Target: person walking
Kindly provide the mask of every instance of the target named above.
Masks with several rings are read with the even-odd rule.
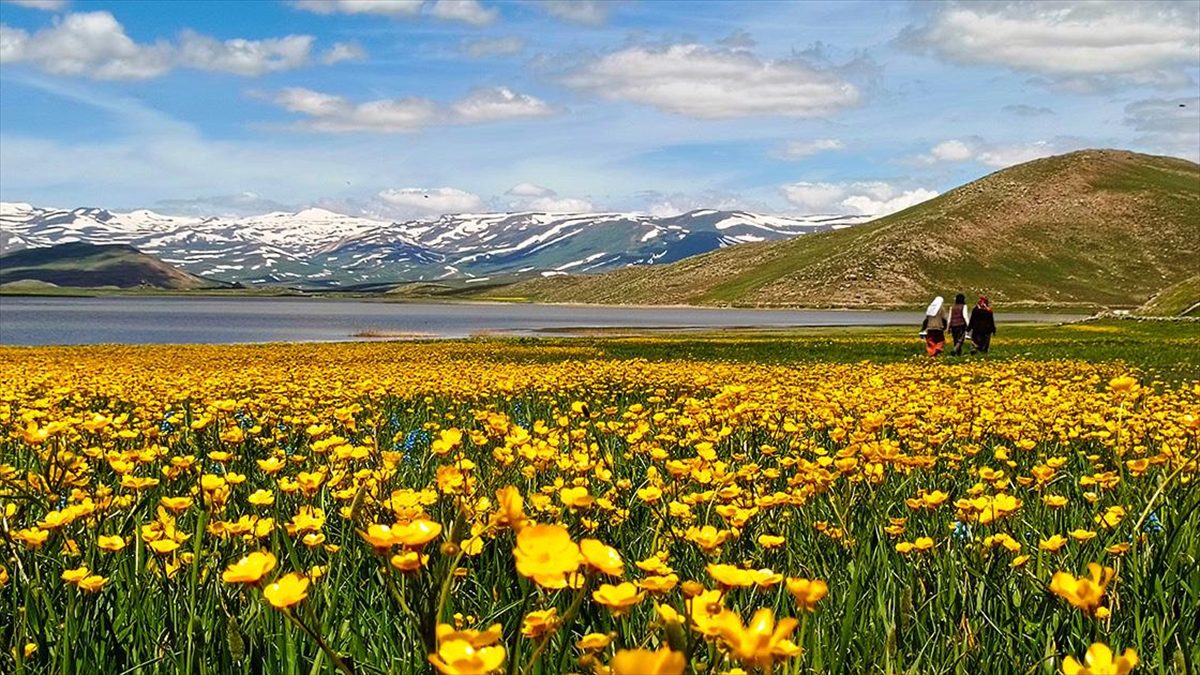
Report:
[[[928,307],[922,326],[920,335],[925,338],[927,354],[931,357],[937,357],[945,347],[945,331],[947,324],[946,318],[942,315],[941,310],[944,300],[941,296],[937,296]]]
[[[971,313],[968,325],[968,329],[974,346],[971,353],[985,353],[989,351],[991,338],[996,332],[996,328],[993,311],[987,296],[981,296],[975,308]]]
[[[966,298],[964,294],[960,293],[956,295],[955,302],[950,311],[948,321],[953,343],[953,354],[957,356],[961,355],[962,350],[969,324],[969,316],[966,304]]]

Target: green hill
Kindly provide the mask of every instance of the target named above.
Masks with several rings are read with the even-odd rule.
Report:
[[[27,249],[0,256],[0,283],[12,288],[52,284],[59,287],[92,288],[106,287],[184,290],[229,287],[227,283],[206,279],[183,271],[154,257],[147,255],[128,245],[95,245],[84,243],[68,243],[49,247]]]
[[[1138,309],[1139,314],[1154,316],[1200,316],[1200,273],[1163,289]]]
[[[1185,160],[1113,150],[1086,150],[1038,160],[1001,170],[906,210],[855,227],[777,242],[734,246],[665,266],[631,268],[596,276],[553,277],[521,283],[490,294],[554,302],[840,307],[923,305],[933,294],[987,294],[1000,304],[1088,308],[1140,306],[1161,290],[1196,274],[1200,257],[1200,165]]]

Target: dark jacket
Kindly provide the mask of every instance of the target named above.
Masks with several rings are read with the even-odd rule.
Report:
[[[983,335],[996,333],[996,328],[993,311],[978,307],[970,314],[969,330],[975,335]]]

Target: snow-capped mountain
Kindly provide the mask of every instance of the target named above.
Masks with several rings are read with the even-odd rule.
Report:
[[[295,213],[275,212],[244,218],[169,216],[146,210],[115,212],[95,208],[57,209],[0,202],[0,253],[78,241],[96,244],[128,244],[195,274],[251,284],[280,283],[303,286],[326,286],[456,278],[481,280],[499,274],[560,274],[602,271],[630,265],[666,263],[734,244],[785,238],[821,230],[851,226],[868,219],[860,216],[815,216],[788,218],[733,211],[699,210],[667,218],[633,213],[499,213],[446,215],[429,221],[389,222],[310,208]]]

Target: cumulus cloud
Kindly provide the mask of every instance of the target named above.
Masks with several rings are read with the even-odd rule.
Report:
[[[618,3],[613,0],[532,0],[531,5],[554,17],[570,22],[585,25],[595,26],[603,24],[607,21],[609,11]]]
[[[475,26],[485,26],[495,21],[499,14],[498,10],[486,8],[477,0],[435,0],[429,11],[431,16],[439,19],[451,21],[460,21]]]
[[[451,187],[441,187],[437,188],[403,188],[384,190],[376,197],[395,209],[401,215],[430,216],[451,213],[476,212],[484,210],[484,201],[478,195]]]
[[[1093,89],[1119,82],[1168,86],[1190,82],[1185,69],[1195,67],[1200,41],[1200,3],[1144,0],[1140,1],[1056,2],[1039,0],[1035,2],[985,3],[975,2],[938,5],[927,25],[905,29],[899,41],[956,63],[996,65],[1047,76],[1047,81],[1078,90]]]
[[[959,140],[947,140],[936,145],[932,148],[930,153],[933,159],[937,161],[963,161],[971,158],[974,154],[971,148],[965,143]]]
[[[825,115],[859,103],[860,94],[856,87],[828,71],[815,68],[798,59],[782,60],[764,60],[745,50],[714,49],[698,44],[677,44],[664,47],[631,46],[591,61],[567,76],[564,81],[570,86],[591,91],[606,98],[649,105],[667,112],[703,119],[732,118],[759,115],[806,117]]]
[[[495,21],[499,15],[498,9],[484,7],[478,0],[433,0],[429,2],[422,0],[296,0],[291,4],[298,9],[324,15],[335,14],[363,14],[387,16],[398,18],[413,18],[424,14],[440,20],[457,21],[476,26],[485,26]]]
[[[824,152],[845,149],[845,144],[839,139],[818,139],[810,141],[791,141],[785,144],[779,154],[785,159],[801,159]]]
[[[234,39],[222,41],[190,31],[184,31],[178,47],[177,60],[179,64],[201,70],[228,72],[245,76],[255,76],[270,72],[292,69],[307,64],[315,38],[311,36],[297,35],[261,40]]]
[[[513,36],[494,38],[481,38],[464,41],[461,46],[462,52],[473,58],[481,58],[501,56],[511,56],[519,54],[525,50],[526,44],[523,39]]]
[[[424,0],[296,0],[293,4],[296,8],[324,15],[339,13],[346,14],[368,14],[394,16],[415,16],[420,13]]]
[[[1200,97],[1172,99],[1148,99],[1132,102],[1126,106],[1124,123],[1142,134],[1136,141],[1141,144],[1158,151],[1200,162]]]
[[[5,0],[8,2],[23,7],[45,11],[58,11],[63,9],[69,4],[68,0]]]
[[[476,123],[515,118],[545,116],[553,113],[552,108],[545,102],[532,96],[518,93],[504,87],[478,88],[451,105],[449,111],[453,120],[459,123]]]
[[[1039,141],[1027,143],[1006,144],[1000,143],[986,143],[977,138],[964,140],[954,139],[941,142],[931,148],[928,154],[916,156],[916,163],[927,165],[958,162],[974,161],[989,167],[1003,168],[1064,152],[1079,147],[1078,140]]]
[[[251,76],[297,68],[309,63],[315,39],[304,34],[257,40],[235,39],[221,40],[191,31],[184,31],[176,42],[161,40],[151,43],[139,43],[130,38],[112,14],[103,11],[70,14],[56,19],[52,25],[32,33],[0,24],[0,63],[28,63],[47,73],[105,80],[129,80],[154,78],[178,67]]]
[[[846,213],[873,216],[882,216],[905,209],[937,196],[937,192],[923,188],[903,190],[887,182],[855,182],[849,183],[799,182],[782,186],[781,191],[786,199],[795,206],[814,213],[825,212]]]
[[[539,185],[527,182],[521,182],[509,189],[505,194],[518,197],[541,197],[555,194],[555,192],[549,188]]]
[[[367,55],[366,51],[359,45],[355,43],[348,43],[340,42],[336,43],[321,56],[321,62],[327,65],[331,65],[345,61],[358,61],[366,59]]]
[[[585,199],[558,196],[553,189],[543,186],[527,182],[523,182],[513,186],[505,194],[512,198],[507,205],[509,209],[521,211],[532,211],[558,213],[570,213],[587,212],[595,210],[594,204]]]
[[[428,98],[414,97],[398,99],[385,99],[356,103],[345,98],[298,87],[282,89],[274,98],[275,103],[287,110],[307,117],[296,126],[306,130],[335,133],[358,132],[401,133],[415,131],[433,124],[473,124],[553,114],[553,109],[542,100],[501,87],[475,89],[466,96],[443,107]]]

